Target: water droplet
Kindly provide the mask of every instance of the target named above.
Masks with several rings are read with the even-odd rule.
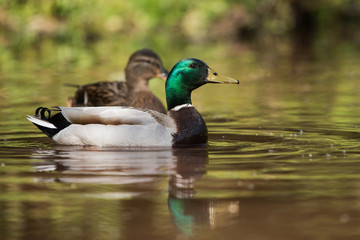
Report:
[[[339,221],[342,223],[347,223],[350,219],[350,217],[348,213],[343,213],[340,217]]]
[[[309,156],[310,159],[312,156],[311,152],[308,156]]]
[[[233,214],[238,213],[239,211],[239,206],[238,202],[231,202],[229,206],[228,207],[228,211]]]
[[[276,150],[269,149],[269,153],[274,153],[275,151]]]
[[[346,154],[346,150],[344,150],[342,151],[344,155]]]
[[[251,190],[253,190],[255,188],[255,184],[251,183],[248,185],[248,189]]]
[[[301,135],[303,135],[304,131],[303,133],[303,130],[300,130],[299,133]]]
[[[4,167],[5,165],[5,163],[1,163],[1,166]]]
[[[237,186],[242,186],[243,184],[244,183],[240,180],[238,181],[237,182]]]

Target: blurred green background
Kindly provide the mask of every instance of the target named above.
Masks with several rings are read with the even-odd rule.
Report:
[[[108,0],[0,0],[0,67],[2,71],[13,71],[25,65],[76,67],[87,68],[104,63],[116,66],[124,66],[129,55],[135,50],[145,47],[153,48],[166,60],[171,61],[171,65],[183,57],[214,56],[221,54],[237,53],[260,52],[274,52],[284,54],[291,54],[295,52],[298,56],[313,57],[319,56],[330,51],[349,52],[360,49],[360,0],[245,0],[241,1],[231,0],[200,0],[196,1],[184,0],[173,1],[159,0],[134,0],[130,1]]]

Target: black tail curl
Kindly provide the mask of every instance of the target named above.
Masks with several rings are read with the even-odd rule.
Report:
[[[51,117],[51,112],[54,111],[59,111],[59,112],[61,111],[60,108],[56,107],[51,109],[50,108],[42,107],[38,107],[35,111],[35,116],[40,118],[40,119],[49,121]],[[47,112],[48,116],[46,118],[46,114]]]
[[[34,123],[38,128],[51,138],[59,132],[70,125],[71,125],[71,121],[70,123],[63,115],[62,116],[61,109],[57,107],[52,108],[40,107],[35,110],[35,117],[36,117],[53,124],[56,128],[57,129],[45,127]]]

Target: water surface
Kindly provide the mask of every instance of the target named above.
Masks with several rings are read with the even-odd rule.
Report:
[[[119,148],[73,147],[56,145],[25,120],[26,114],[32,114],[38,106],[63,105],[67,96],[71,95],[73,90],[62,86],[66,83],[76,81],[83,83],[89,82],[90,77],[109,74],[110,69],[102,69],[65,71],[57,68],[43,69],[24,69],[3,74],[0,89],[2,99],[0,117],[0,240],[19,239],[219,239],[360,239],[360,131],[359,127],[360,83],[359,60],[354,57],[296,62],[286,59],[274,61],[244,60],[236,55],[231,57],[210,64],[221,73],[238,78],[241,82],[240,86],[207,85],[193,93],[193,103],[205,118],[209,132],[209,145],[202,148]],[[163,99],[163,83],[155,79],[151,87]]]

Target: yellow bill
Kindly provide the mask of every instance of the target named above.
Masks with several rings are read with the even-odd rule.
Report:
[[[208,83],[215,83],[232,84],[239,84],[239,81],[235,79],[229,77],[223,76],[220,75],[213,70],[214,69],[209,68],[208,71],[209,71],[208,74],[206,81]]]

